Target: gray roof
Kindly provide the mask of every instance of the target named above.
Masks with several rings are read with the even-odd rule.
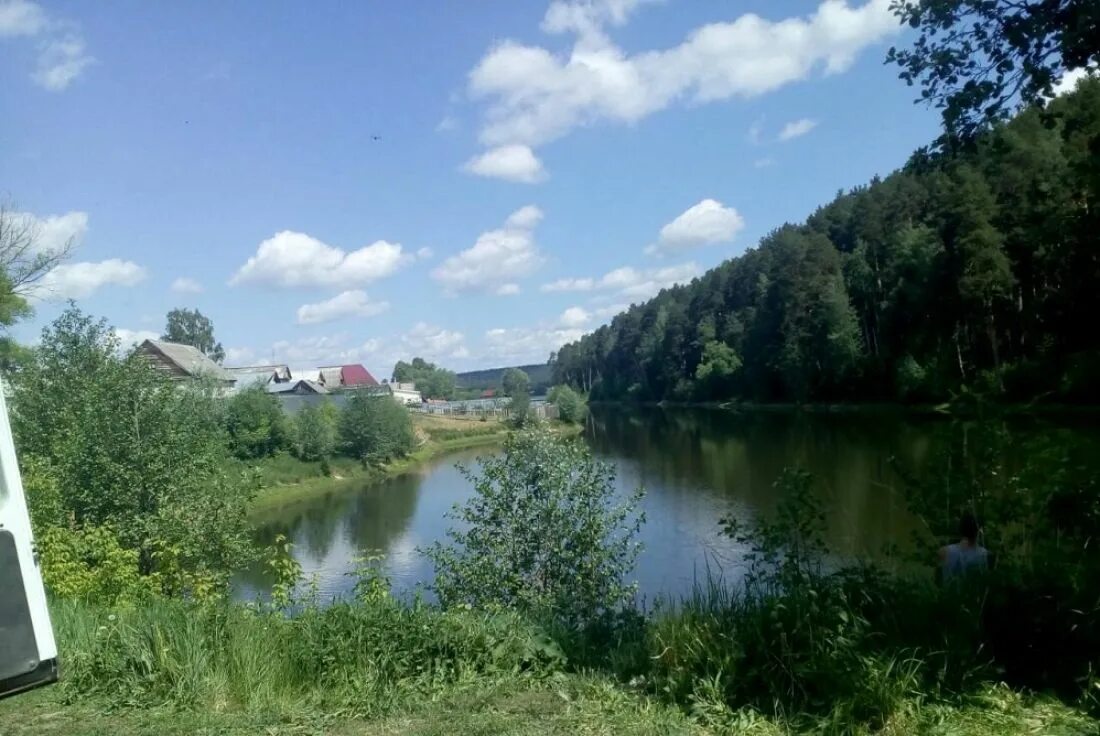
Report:
[[[267,392],[275,394],[282,393],[294,393],[300,384],[304,384],[318,394],[327,394],[328,390],[322,385],[318,383],[304,379],[298,379],[285,382],[268,384],[266,388]]]
[[[265,364],[263,365],[233,367],[226,367],[226,370],[235,375],[249,373],[268,373],[276,376],[278,380],[289,380],[291,377],[291,372],[288,365],[284,364]]]
[[[250,369],[226,369],[236,380],[234,387],[241,390],[258,386],[267,386],[273,382],[275,377],[274,370],[269,368],[256,370]]]
[[[232,383],[235,379],[232,375],[193,346],[157,340],[146,340],[150,345],[186,373],[192,376],[201,376],[210,377],[218,380]]]

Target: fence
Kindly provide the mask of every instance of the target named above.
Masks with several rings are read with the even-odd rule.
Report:
[[[481,420],[483,418],[505,419],[511,416],[508,404],[498,401],[474,400],[465,402],[452,402],[437,404],[418,404],[408,405],[409,410],[415,413],[443,416],[459,419]],[[339,409],[345,405],[349,397],[347,393],[336,392],[326,395],[277,395],[284,412],[288,415],[294,415],[307,405],[314,405],[329,401]],[[534,398],[530,406],[530,412],[540,419],[558,419],[557,407]]]

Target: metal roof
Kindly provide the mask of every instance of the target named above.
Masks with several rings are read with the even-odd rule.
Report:
[[[158,340],[149,340],[144,341],[154,349],[189,375],[209,377],[230,383],[234,382],[234,376],[193,346]]]

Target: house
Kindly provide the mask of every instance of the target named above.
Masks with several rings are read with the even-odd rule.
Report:
[[[419,405],[423,403],[423,399],[420,393],[416,389],[415,383],[387,382],[383,382],[382,384],[370,389],[373,394],[389,396],[404,405]]]
[[[234,390],[238,391],[258,386],[263,387],[290,382],[293,378],[288,365],[272,365],[237,367],[225,369],[235,378]]]
[[[329,393],[327,389],[319,383],[302,379],[267,384],[266,392],[280,396],[287,395],[323,395]]]
[[[496,393],[495,389],[486,389],[481,393],[480,398],[483,399],[491,399],[495,397]]]
[[[177,381],[200,379],[212,380],[226,388],[232,387],[236,379],[226,370],[193,346],[159,340],[146,339],[135,350],[135,354],[143,356],[153,367]]]
[[[378,382],[362,364],[346,364],[348,365],[323,367],[319,369],[319,383],[330,391],[338,389],[354,389],[378,386]]]

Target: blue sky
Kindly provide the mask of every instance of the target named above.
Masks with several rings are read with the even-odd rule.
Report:
[[[5,106],[0,119],[0,192],[39,227],[44,248],[72,236],[79,244],[68,264],[48,277],[36,297],[36,316],[14,332],[30,341],[70,296],[92,314],[106,316],[127,340],[158,332],[173,306],[196,307],[212,318],[233,365],[274,359],[301,368],[336,362],[361,362],[383,377],[396,359],[421,355],[458,370],[545,360],[552,349],[599,325],[621,308],[743,252],[784,221],[800,221],[835,193],[896,168],[937,133],[938,114],[911,102],[914,95],[882,61],[889,44],[906,41],[883,0],[727,3],[637,0],[437,3],[175,3],[0,0],[0,78]]]

